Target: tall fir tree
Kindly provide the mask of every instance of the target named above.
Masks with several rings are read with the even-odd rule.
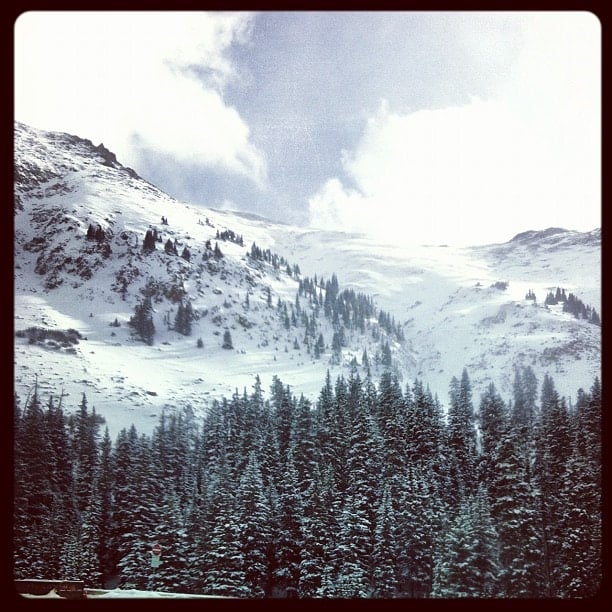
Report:
[[[564,535],[562,526],[569,502],[564,490],[563,483],[566,477],[567,464],[570,457],[572,438],[569,417],[564,397],[560,399],[551,376],[545,375],[542,388],[540,414],[536,436],[535,474],[539,493],[539,502],[542,522],[545,571],[545,593],[550,596],[559,596],[564,568],[561,561]]]
[[[273,529],[271,508],[266,497],[262,478],[255,452],[251,452],[248,463],[240,481],[237,496],[237,507],[236,511],[238,522],[241,526],[240,535],[241,551],[245,576],[245,585],[249,588],[249,598],[261,598],[268,595],[268,549],[272,540]]]
[[[481,468],[479,481],[483,482],[487,482],[489,473],[494,467],[494,459],[496,450],[508,428],[508,416],[506,407],[503,401],[497,392],[493,383],[490,383],[485,393],[482,395],[479,407],[478,416],[481,438],[480,464]]]
[[[275,562],[272,590],[272,596],[293,597],[297,596],[299,584],[302,541],[302,533],[300,520],[303,513],[302,501],[298,491],[298,478],[294,462],[293,450],[290,448],[279,485],[279,496],[277,512],[275,519],[276,529],[274,540]]]
[[[528,479],[520,442],[516,437],[514,428],[508,428],[502,437],[494,454],[493,468],[489,470],[487,486],[493,522],[499,537],[500,549],[500,562],[499,587],[501,596],[513,598],[531,598],[543,595],[542,585],[545,581],[542,533],[537,492]]]
[[[464,369],[460,381],[453,377],[450,388],[450,404],[448,410],[448,443],[450,454],[450,477],[451,494],[456,507],[466,497],[475,492],[477,480],[476,475],[476,433],[474,419],[474,411],[472,401],[471,383],[466,369]]]
[[[387,484],[383,492],[377,512],[374,539],[373,562],[374,566],[372,579],[373,589],[372,596],[378,598],[391,598],[396,596],[398,591],[398,584],[396,570],[396,561],[395,556],[396,550],[395,533],[396,535],[395,515],[390,496],[390,489]]]

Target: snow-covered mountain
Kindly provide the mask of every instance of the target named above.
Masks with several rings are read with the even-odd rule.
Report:
[[[132,422],[142,431],[150,431],[164,407],[190,407],[196,412],[206,409],[212,399],[251,389],[258,374],[265,391],[276,375],[295,392],[315,400],[329,368],[332,378],[348,371],[355,360],[361,366],[364,348],[369,356],[375,381],[382,368],[378,362],[383,344],[389,342],[395,370],[405,383],[420,377],[446,403],[450,379],[467,366],[476,399],[491,380],[505,397],[510,397],[515,365],[531,365],[539,379],[548,371],[560,393],[573,398],[579,386],[588,387],[600,372],[601,327],[562,310],[562,305],[544,306],[545,295],[560,286],[600,313],[601,230],[583,233],[557,229],[523,232],[507,243],[468,248],[382,244],[360,235],[307,229],[274,223],[255,216],[208,209],[177,201],[121,165],[106,147],[66,134],[44,132],[16,123],[15,128],[15,390],[24,401],[37,376],[41,392],[65,395],[64,408],[76,407],[83,392],[114,433]],[[347,325],[340,359],[332,359],[332,339],[340,324],[325,316],[323,305],[306,292],[298,296],[300,279],[329,281],[336,273],[341,288],[372,297],[376,307],[363,326]],[[128,323],[146,294],[152,299],[155,334],[152,346],[140,341]],[[180,301],[190,303],[195,313],[190,336],[173,329]],[[149,229],[158,233],[155,251],[143,252],[143,240]],[[327,346],[319,359],[315,358],[314,339],[321,333]],[[253,243],[268,253],[267,261],[249,256]],[[380,311],[398,327],[400,334],[381,323]],[[231,333],[233,349],[222,348],[226,329]],[[307,319],[313,327],[308,349],[305,342]],[[317,286],[317,299],[324,300],[325,289]],[[529,290],[535,292],[536,302],[525,297]],[[175,247],[177,253],[166,253],[165,244]],[[214,256],[215,243],[224,256]]]

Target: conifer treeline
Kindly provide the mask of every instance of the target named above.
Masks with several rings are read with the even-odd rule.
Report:
[[[549,291],[545,299],[545,305],[556,305],[561,302],[563,305],[563,311],[571,313],[576,319],[584,319],[596,325],[601,326],[601,319],[595,309],[578,298],[571,292],[567,296],[564,288],[557,287],[556,292]]]
[[[601,579],[601,387],[596,378],[588,394],[580,389],[573,407],[559,397],[549,376],[545,376],[538,399],[538,384],[530,368],[516,370],[512,403],[503,401],[491,383],[474,408],[468,372],[451,381],[447,415],[436,397],[418,380],[402,389],[395,375],[385,371],[377,385],[353,371],[348,380],[327,378],[315,406],[275,378],[267,400],[257,378],[252,390],[214,403],[201,423],[187,414],[162,415],[152,436],[139,434],[133,426],[121,431],[112,445],[107,429],[100,440],[100,420],[83,397],[79,410],[68,419],[52,397],[44,407],[36,389],[23,405],[15,401],[15,578],[78,578],[95,588],[116,576],[120,587],[247,597],[584,597],[597,593]],[[162,546],[162,564],[154,571],[149,561],[152,543]]]

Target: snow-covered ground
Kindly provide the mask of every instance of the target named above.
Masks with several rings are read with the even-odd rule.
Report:
[[[220,597],[209,595],[204,595],[172,593],[157,591],[146,591],[130,589],[97,590],[91,589],[87,589],[87,598],[92,599],[105,598],[103,599],[114,598],[133,598],[137,599],[152,598],[193,599],[202,598],[211,599],[217,599]]]
[[[505,395],[510,394],[513,377],[513,365],[531,365],[540,378],[548,371],[562,394],[573,397],[580,386],[589,385],[600,367],[600,328],[562,312],[561,305],[546,309],[543,304],[547,293],[559,286],[574,294],[601,313],[601,254],[596,231],[592,235],[569,232],[548,238],[533,237],[533,241],[467,248],[430,245],[390,245],[352,234],[299,229],[268,226],[268,246],[300,262],[302,273],[329,276],[335,271],[343,284],[373,295],[380,306],[392,314],[403,324],[409,352],[416,362],[406,370],[406,379],[421,377],[445,402],[451,377],[460,375],[463,367],[468,367],[476,397],[492,381]],[[537,305],[524,298],[530,289],[536,294]],[[509,283],[506,290],[492,287],[497,281]]]
[[[218,597],[209,595],[184,594],[180,593],[172,593],[157,591],[146,591],[131,589],[114,589],[110,590],[94,589],[86,589],[86,599],[107,599],[111,598],[130,599],[146,599],[150,598],[157,599],[161,598],[184,599],[198,599],[196,598],[218,599]],[[54,588],[50,592],[44,595],[21,594],[21,596],[27,599],[66,599],[58,594]]]
[[[75,409],[85,392],[89,405],[106,418],[112,436],[132,423],[145,433],[157,424],[161,410],[190,407],[197,413],[206,409],[212,399],[251,389],[258,374],[266,391],[276,375],[297,393],[316,400],[328,368],[333,376],[348,374],[352,357],[360,361],[364,347],[372,359],[380,344],[370,332],[349,334],[341,365],[331,365],[329,350],[317,361],[303,347],[304,327],[285,329],[275,307],[279,298],[292,305],[299,284],[284,271],[254,264],[246,256],[253,242],[299,266],[302,276],[328,278],[337,273],[341,289],[351,288],[373,296],[377,305],[401,323],[407,341],[391,346],[404,385],[419,376],[446,403],[450,379],[468,367],[476,400],[491,380],[507,399],[510,395],[514,365],[531,365],[539,379],[548,371],[561,394],[574,397],[579,386],[589,386],[600,371],[600,328],[561,311],[560,307],[543,308],[546,293],[560,285],[600,312],[601,246],[597,234],[535,235],[501,245],[472,248],[383,244],[358,235],[307,229],[272,223],[255,217],[197,207],[173,200],[82,140],[40,132],[18,125],[16,129],[17,203],[15,218],[15,331],[35,326],[51,329],[76,329],[83,337],[72,350],[15,337],[15,390],[24,402],[37,377],[41,393],[62,396],[65,410]],[[153,347],[134,339],[127,324],[149,280],[185,288],[198,315],[190,337],[169,329],[177,306],[166,298],[154,301],[156,334]],[[112,253],[107,257],[85,237],[89,223],[106,231]],[[144,256],[140,248],[145,231],[156,226],[164,240],[152,255]],[[163,253],[163,245],[169,238],[191,249],[190,261]],[[203,259],[205,241],[218,242],[224,256],[221,263]],[[216,239],[216,233],[228,229],[244,237],[244,246]],[[321,330],[329,347],[334,330],[321,314]],[[230,329],[234,350],[222,349],[223,330]],[[529,288],[536,293],[537,305],[524,298]],[[508,281],[506,291],[491,287],[496,281]],[[267,288],[271,291],[273,308],[267,306]],[[162,216],[168,217],[169,225],[159,223]],[[125,281],[125,294],[117,289]]]

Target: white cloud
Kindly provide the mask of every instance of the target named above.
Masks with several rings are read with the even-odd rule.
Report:
[[[311,224],[370,233],[387,239],[428,243],[470,244],[508,240],[514,233],[556,225],[585,231],[600,225],[600,115],[599,64],[600,32],[598,22],[588,14],[538,15],[523,17],[522,50],[512,72],[495,97],[484,101],[477,98],[462,106],[400,114],[391,112],[384,100],[375,116],[369,119],[356,149],[343,153],[343,168],[358,190],[346,188],[338,178],[328,180],[310,200]]]
[[[266,182],[266,159],[252,142],[248,126],[236,110],[225,103],[222,92],[229,81],[239,78],[228,56],[231,45],[248,41],[253,16],[245,13],[135,12],[27,12],[15,24],[15,119],[41,128],[69,132],[101,142],[116,152],[120,160],[129,165],[135,163],[134,141],[182,161],[199,163],[247,176],[260,186]]]

